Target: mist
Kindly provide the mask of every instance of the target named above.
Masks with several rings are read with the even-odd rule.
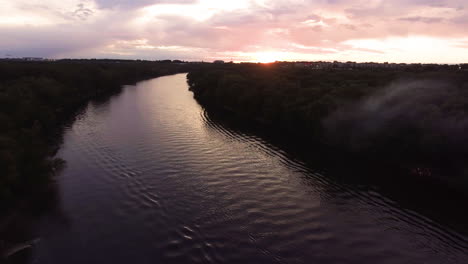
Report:
[[[410,150],[414,146],[434,153],[443,149],[456,152],[464,150],[468,144],[468,137],[466,133],[468,129],[467,105],[468,89],[458,86],[453,81],[443,80],[426,79],[424,80],[402,80],[396,81],[384,88],[357,102],[352,102],[344,105],[323,120],[326,137],[333,143],[348,146],[354,151],[358,151],[376,146],[382,146],[391,147],[397,145]]]

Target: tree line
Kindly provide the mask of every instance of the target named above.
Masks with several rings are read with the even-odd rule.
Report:
[[[392,161],[401,164],[420,164],[436,170],[448,165],[457,168],[457,173],[447,173],[441,176],[430,172],[426,176],[435,178],[450,186],[468,188],[468,171],[465,164],[468,151],[468,72],[463,70],[449,70],[442,68],[433,70],[421,69],[378,69],[368,70],[364,69],[344,70],[331,69],[319,70],[288,67],[283,67],[279,64],[233,64],[231,65],[214,65],[191,71],[188,76],[188,83],[196,98],[211,111],[222,111],[285,133],[292,139],[297,136],[303,140],[323,145],[350,156],[359,156],[364,159]]]
[[[138,81],[155,77],[187,71],[187,66],[179,64],[139,61],[85,60],[64,60],[52,62],[38,62],[0,61],[0,202],[0,207],[20,197],[28,196],[46,187],[53,172],[64,162],[53,157],[58,148],[64,123],[72,118],[78,109],[90,100],[120,91],[122,85],[134,83]]]

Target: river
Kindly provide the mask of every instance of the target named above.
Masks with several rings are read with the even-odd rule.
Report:
[[[65,131],[63,146],[57,155],[67,161],[66,167],[56,179],[59,193],[57,209],[43,216],[38,226],[40,240],[34,248],[30,259],[32,263],[301,263],[468,263],[468,236],[404,206],[372,186],[361,188],[345,184],[319,173],[287,152],[254,134],[227,128],[212,119],[196,101],[188,90],[185,73],[141,82],[134,86],[128,86],[119,94],[102,103],[91,103]]]

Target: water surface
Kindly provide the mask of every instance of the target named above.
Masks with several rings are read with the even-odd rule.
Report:
[[[67,166],[57,179],[60,195],[58,211],[44,217],[39,228],[41,240],[34,250],[31,263],[334,263],[467,263],[467,237],[416,212],[405,208],[373,187],[355,188],[322,175],[277,147],[252,134],[232,130],[212,120],[188,90],[185,73],[156,79],[126,87],[122,93],[101,104],[91,103],[64,135],[64,145],[58,155],[67,161]]]

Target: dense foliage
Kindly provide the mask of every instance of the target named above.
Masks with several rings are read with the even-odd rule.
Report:
[[[40,186],[47,184],[50,175],[61,161],[51,158],[56,150],[61,127],[64,122],[72,117],[79,107],[91,99],[113,93],[118,92],[123,84],[131,84],[144,79],[185,71],[184,65],[173,63],[163,63],[136,61],[66,60],[53,62],[28,62],[0,61],[0,198],[3,203],[41,188]]]
[[[338,69],[318,70],[288,66],[283,64],[255,64],[237,65],[233,64],[195,70],[189,73],[188,78],[190,88],[201,103],[214,109],[230,112],[236,115],[287,133],[336,149],[341,153],[373,160],[392,160],[401,163],[411,161],[427,164],[434,167],[455,163],[465,164],[468,151],[468,72],[464,70],[443,68],[427,70],[423,69]],[[443,181],[451,185],[460,184],[468,185],[466,169],[460,174],[445,175]]]

